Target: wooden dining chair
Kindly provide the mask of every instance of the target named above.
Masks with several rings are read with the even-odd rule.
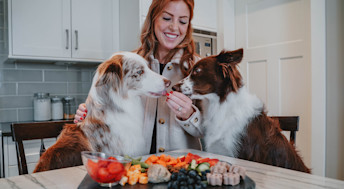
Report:
[[[72,121],[70,120],[65,120],[61,121],[38,122],[22,123],[12,123],[11,125],[12,137],[16,147],[16,151],[18,166],[19,175],[26,174],[28,174],[28,171],[24,148],[23,141],[28,140],[34,140],[41,139],[41,142],[43,142],[43,139],[48,138],[56,138],[60,133],[63,128],[63,125],[67,123],[72,123]],[[41,152],[45,151],[44,147],[44,143],[42,143],[41,144]]]
[[[271,118],[276,119],[278,120],[280,124],[280,128],[284,131],[289,131],[290,133],[290,143],[293,145],[295,145],[296,137],[296,133],[299,129],[299,116],[271,116]]]

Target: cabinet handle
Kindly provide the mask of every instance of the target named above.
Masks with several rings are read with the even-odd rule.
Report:
[[[69,49],[69,30],[68,29],[64,30],[66,31],[66,49]]]
[[[75,46],[75,50],[78,50],[78,30],[75,30],[76,42]]]

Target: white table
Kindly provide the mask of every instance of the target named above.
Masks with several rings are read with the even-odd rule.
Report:
[[[215,158],[245,167],[247,171],[247,175],[256,182],[256,188],[286,189],[295,188],[309,189],[322,188],[344,188],[344,181],[314,175],[291,170],[267,165],[233,158],[195,150],[185,149],[187,150],[179,150],[164,153],[179,157],[189,152],[205,157]],[[38,173],[5,178],[0,179],[0,189],[8,189],[26,188],[30,189],[49,188],[73,189],[77,188],[87,173],[83,166],[77,166],[79,167],[74,167],[55,170]],[[143,159],[147,158],[149,156],[144,156]]]

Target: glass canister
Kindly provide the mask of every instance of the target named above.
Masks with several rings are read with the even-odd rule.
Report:
[[[75,112],[74,108],[75,106],[75,101],[74,97],[73,97],[68,96],[63,98],[63,104],[64,114],[63,118],[66,120],[69,120],[74,119]]]
[[[56,96],[51,98],[51,107],[52,119],[55,120],[59,120],[63,119],[63,107],[62,98]]]
[[[34,120],[37,121],[42,121],[51,120],[51,100],[49,94],[50,93],[34,93],[33,108],[34,106]]]

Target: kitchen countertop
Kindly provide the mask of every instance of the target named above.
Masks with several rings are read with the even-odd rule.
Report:
[[[293,188],[344,188],[344,181],[319,176],[286,169],[248,161],[224,156],[214,154],[195,150],[185,149],[187,150],[178,150],[165,153],[176,157],[182,155],[184,155],[189,152],[205,157],[215,158],[229,162],[235,165],[239,165],[246,168],[247,174],[256,184],[256,188],[270,188],[274,189],[277,188],[281,189],[284,188],[288,189]],[[0,188],[8,188],[12,189],[25,188],[59,188],[63,189],[72,188],[77,188],[84,178],[87,173],[83,166],[79,166],[75,167],[67,168],[38,173],[18,176],[0,179]],[[144,156],[143,159],[147,158],[149,156]]]

